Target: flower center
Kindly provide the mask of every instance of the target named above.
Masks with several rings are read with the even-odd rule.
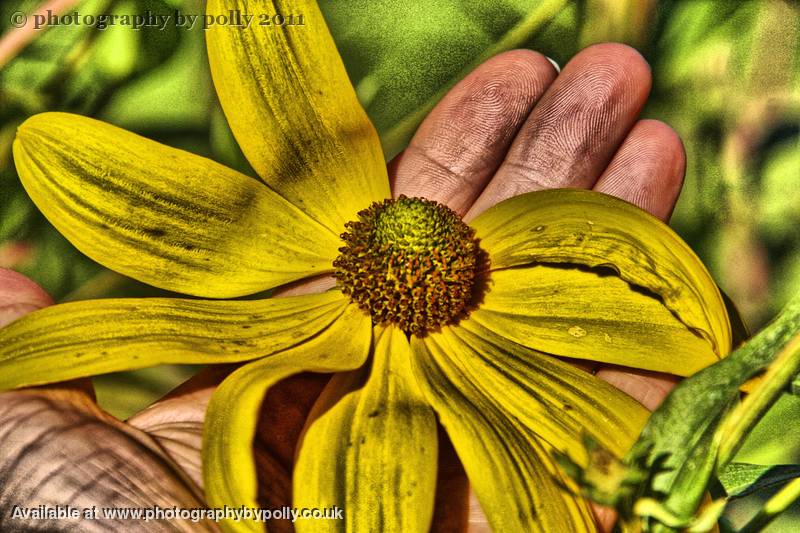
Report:
[[[346,223],[346,232],[340,236],[346,242],[334,264],[337,269],[334,275],[343,293],[350,296],[351,300],[370,313],[374,323],[396,323],[405,333],[418,334],[455,322],[469,314],[482,253],[474,236],[474,230],[465,224],[452,210],[434,201],[402,196],[398,199],[376,202],[358,214],[358,220]]]

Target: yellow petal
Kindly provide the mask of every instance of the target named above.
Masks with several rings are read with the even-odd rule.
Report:
[[[460,358],[469,353],[451,353],[429,338],[422,339],[414,337],[411,344],[415,357],[414,373],[425,396],[436,411],[452,442],[493,531],[535,531],[540,532],[595,531],[592,514],[584,500],[573,495],[574,486],[553,462],[550,445],[525,427],[510,413],[494,401],[464,373]],[[535,402],[537,398],[526,398],[527,402]]]
[[[427,342],[436,344],[458,370],[462,378],[504,412],[521,422],[524,426],[559,451],[579,460],[585,458],[582,434],[586,433],[607,450],[621,458],[637,438],[649,415],[648,411],[634,399],[594,376],[554,357],[531,350],[498,336],[470,321],[455,327],[443,328],[442,332],[432,334]]]
[[[300,449],[294,475],[294,504],[299,507],[338,507],[344,509],[344,522],[303,520],[296,522],[298,532],[342,531],[427,532],[431,523],[436,485],[437,435],[435,414],[423,399],[411,374],[411,353],[405,335],[398,329],[391,327],[377,334],[372,370],[364,387],[354,391],[351,377],[336,377],[319,401],[325,407],[316,406],[310,418]]]
[[[327,26],[315,2],[292,0],[254,3],[243,0],[210,0],[207,5],[208,15],[226,15],[232,11],[256,15],[280,13],[286,16],[303,17],[303,25],[291,24],[262,26],[257,19],[249,29],[232,25],[214,25],[207,33],[209,60],[214,81],[223,109],[237,141],[253,167],[266,182],[283,196],[338,235],[343,231],[345,223],[356,218],[357,212],[375,201],[389,197],[390,193],[384,160],[377,134],[356,97]]]
[[[218,301],[163,299],[109,299],[60,304],[31,313],[0,330],[0,390],[163,364],[190,364],[235,362],[264,356],[293,346],[317,334],[342,314],[348,302],[339,292],[333,292],[299,297],[248,301]]]
[[[66,113],[45,113],[29,118],[19,129],[14,145],[14,156],[18,173],[29,195],[49,221],[81,251],[107,267],[157,287],[204,297],[231,297],[254,293],[277,285],[330,270],[339,245],[338,238],[257,181],[207,159],[163,145],[102,122]]]
[[[470,315],[468,322],[475,322],[506,338],[533,349],[561,356],[585,359],[687,376],[717,361],[711,342],[690,329],[673,315],[657,298],[631,288],[629,284],[615,275],[547,265],[534,265],[491,272],[487,291],[479,308]]]
[[[371,341],[371,319],[354,305],[349,305],[339,319],[320,334],[296,346],[267,358],[246,365],[229,376],[215,392],[209,404],[204,430],[203,447],[204,486],[209,507],[257,507],[257,474],[252,449],[261,403],[269,388],[282,379],[303,371],[330,372],[354,369],[363,365],[368,355]],[[263,524],[249,519],[239,522],[225,521],[221,523],[226,531],[263,531]]]
[[[610,267],[625,281],[656,294],[681,321],[710,340],[716,354],[721,357],[727,354],[731,345],[731,329],[720,292],[705,267],[685,242],[661,221],[627,202],[596,192],[568,189],[530,192],[503,202],[486,211],[472,222],[483,249],[489,253],[492,270],[534,263],[570,263],[595,267]]]

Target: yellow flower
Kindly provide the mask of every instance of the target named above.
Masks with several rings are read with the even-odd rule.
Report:
[[[377,134],[358,102],[317,5],[286,1],[281,9],[304,15],[305,26],[241,28],[218,26],[208,31],[208,50],[214,81],[231,128],[262,183],[202,157],[162,145],[90,118],[58,113],[36,115],[21,125],[14,146],[15,163],[28,193],[51,222],[81,251],[112,269],[158,287],[205,298],[236,298],[320,274],[335,273],[338,288],[320,294],[262,300],[116,299],[69,303],[38,311],[0,330],[0,388],[5,389],[168,363],[225,363],[251,361],[232,373],[216,391],[208,409],[203,448],[205,492],[210,507],[256,505],[257,475],[251,448],[262,398],[273,384],[300,371],[337,372],[318,401],[307,424],[293,475],[295,507],[342,507],[347,531],[426,531],[431,521],[436,480],[437,419],[447,431],[493,528],[498,531],[591,531],[595,526],[587,503],[567,489],[575,488],[553,461],[553,450],[585,462],[584,433],[618,456],[628,450],[647,416],[645,410],[622,392],[552,356],[567,356],[687,376],[723,356],[730,350],[731,332],[721,295],[700,261],[668,227],[631,205],[600,194],[571,190],[531,193],[504,201],[466,225],[443,206],[419,199],[393,199]],[[247,7],[244,1],[211,0],[207,9],[213,15]],[[299,531],[340,530],[341,522],[300,520]],[[225,524],[229,530],[259,530],[253,521]]]

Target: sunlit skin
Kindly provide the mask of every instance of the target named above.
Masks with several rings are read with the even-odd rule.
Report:
[[[588,188],[620,197],[667,221],[681,188],[686,159],[680,139],[670,127],[659,121],[637,119],[651,86],[649,66],[636,51],[623,45],[603,44],[586,48],[565,65],[560,75],[545,57],[533,51],[510,51],[486,61],[452,89],[423,122],[407,149],[388,164],[394,196],[424,197],[445,204],[468,221],[500,201],[525,192],[560,187]],[[160,441],[192,478],[200,483],[200,438],[205,408],[217,383],[231,370],[217,367],[203,372],[165,398],[128,421],[134,439],[145,440],[147,432]],[[262,430],[256,440],[257,454],[268,455],[289,470],[294,446],[308,409],[324,383],[322,376],[303,375],[286,380],[270,391],[265,402]],[[59,398],[44,408],[51,416],[26,417],[26,436],[32,440],[52,421],[75,416],[98,417],[84,406],[91,389],[87,379],[64,385],[3,393],[0,402],[0,432],[41,398]],[[638,371],[627,371],[604,364],[575,363],[634,397],[649,409],[655,408],[676,381],[673,377]],[[53,302],[38,286],[10,271],[0,271],[0,325]],[[460,495],[467,501],[466,478],[443,441],[440,465],[440,491],[458,504]],[[434,521],[469,522],[471,531],[489,531],[474,497],[470,499],[469,515],[453,511],[459,508],[451,504],[446,514],[438,500]],[[87,449],[104,446],[96,440],[94,425],[72,430],[61,438],[82,441]],[[132,444],[105,451],[108,458],[136,462],[144,452]],[[319,279],[287,289],[284,294],[312,292],[331,286],[331,279]],[[610,510],[595,509],[603,528],[609,530],[615,518]],[[50,450],[59,446],[59,438],[52,438],[39,452],[43,461]],[[120,431],[120,426],[105,419],[110,431]],[[96,494],[99,505],[108,495]]]

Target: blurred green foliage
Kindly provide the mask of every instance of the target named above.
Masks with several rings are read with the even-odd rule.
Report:
[[[643,115],[669,122],[683,138],[689,159],[685,185],[672,225],[697,251],[754,330],[776,313],[800,287],[800,96],[800,6],[788,0],[729,1],[725,0],[662,1],[652,0],[438,0],[424,3],[398,0],[329,0],[321,4],[356,90],[380,133],[388,158],[401,150],[418,124],[446,90],[484,59],[509,48],[526,47],[541,51],[563,66],[578,50],[594,42],[621,41],[636,47],[653,66],[653,92]],[[24,50],[0,62],[0,233],[0,265],[22,271],[43,285],[57,300],[132,295],[153,295],[162,293],[106,270],[76,251],[38,213],[19,184],[10,149],[15,129],[26,117],[45,110],[63,110],[101,118],[154,139],[213,158],[253,175],[233,140],[216,100],[206,63],[203,29],[110,27],[104,30],[72,24],[37,32]],[[174,369],[101,377],[96,381],[101,402],[119,416],[127,416],[188,376]],[[72,3],[81,14],[203,13],[203,0],[86,0]],[[737,457],[737,463],[775,465],[800,462],[796,456],[781,455],[782,447],[760,425]],[[11,13],[20,10],[30,14],[41,4],[38,0],[0,2],[0,34],[9,34]],[[782,400],[763,424],[800,419],[797,400]],[[756,470],[746,465],[731,483]],[[739,521],[740,508],[731,511],[731,523]]]

